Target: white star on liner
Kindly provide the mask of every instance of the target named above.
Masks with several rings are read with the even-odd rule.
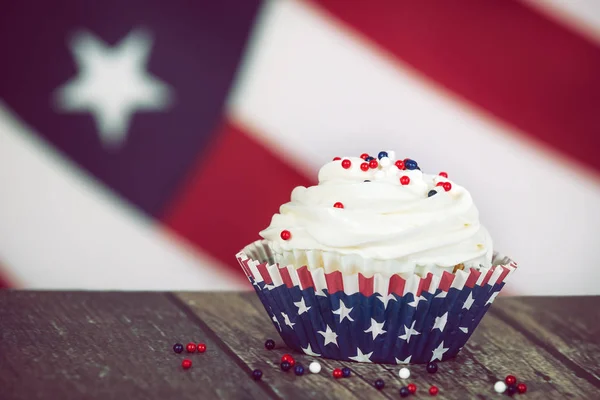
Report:
[[[388,304],[390,300],[397,301],[397,300],[393,294],[391,293],[386,296],[378,295],[376,298],[380,300],[383,304],[384,308],[384,310],[387,309]]]
[[[471,292],[468,296],[462,308],[462,309],[466,309],[469,310],[473,304],[474,303],[474,299]]]
[[[298,314],[300,315],[308,311],[312,307],[307,307],[305,303],[305,299],[302,297],[299,302],[294,302],[294,304],[297,308],[298,306]]]
[[[357,355],[353,357],[349,357],[351,360],[359,362],[372,362],[370,359],[370,358],[373,353],[374,352],[366,353],[368,354],[363,354],[360,348],[357,348]]]
[[[324,338],[324,346],[325,346],[330,343],[332,343],[338,346],[337,342],[337,338],[338,336],[334,331],[333,332],[329,326],[326,326],[326,331],[318,331],[318,333],[322,335]]]
[[[409,343],[411,336],[420,334],[420,332],[417,332],[414,328],[416,321],[413,321],[411,327],[405,326],[405,334],[400,336],[399,337],[399,338],[407,341],[407,343]]]
[[[306,355],[320,357],[321,355],[314,352],[311,347],[310,343],[308,343],[306,349],[301,347],[301,348]]]
[[[433,350],[433,354],[431,360],[429,361],[433,361],[437,359],[441,361],[442,359],[443,354],[449,350],[449,348],[444,348],[443,345],[443,340],[436,349]]]
[[[464,333],[468,333],[468,328],[466,327],[459,327],[460,330]]]
[[[281,326],[279,322],[275,316],[273,316],[272,319],[277,325],[278,330],[281,331],[281,329],[282,331]]]
[[[447,292],[443,291],[442,291],[436,295],[435,298],[446,298],[447,294]]]
[[[376,319],[371,318],[371,324],[370,328],[364,331],[366,333],[371,332],[374,340],[378,335],[386,333],[386,330],[382,329],[385,322],[379,323],[375,320]]]
[[[90,112],[94,117],[100,138],[105,146],[118,147],[125,140],[133,114],[139,111],[163,111],[170,105],[171,90],[167,85],[147,72],[146,68],[152,45],[152,40],[146,31],[138,30],[131,32],[115,46],[110,46],[89,32],[81,32],[75,35],[70,45],[73,56],[77,65],[78,75],[56,90],[56,100],[58,108],[67,112]]]
[[[410,363],[410,362],[412,355],[408,356],[405,360],[400,360],[397,358],[395,358],[396,363],[399,364],[406,364]]]
[[[295,324],[296,323],[292,323],[289,318],[288,315],[282,312],[281,314],[284,319],[284,323],[290,327],[292,329]]]
[[[434,325],[432,329],[432,330],[437,329],[438,329],[441,331],[443,331],[447,322],[448,314],[448,312],[447,312],[440,317],[436,317]]]
[[[340,306],[337,310],[333,311],[333,313],[340,316],[340,322],[342,322],[346,317],[349,321],[353,322],[355,320],[351,317],[350,316],[351,311],[352,312],[353,308],[347,308],[344,303],[340,299]]]
[[[413,307],[417,308],[420,301],[427,301],[427,299],[426,298],[422,296],[417,296],[419,297],[415,297],[415,300],[414,298],[413,302],[408,303],[408,305]]]
[[[324,293],[323,289],[319,288],[318,290],[315,286],[315,295],[318,296],[326,297],[328,296]]]
[[[492,304],[494,301],[496,297],[499,293],[498,291],[496,292],[494,292],[490,297],[485,304],[485,305],[490,304]]]

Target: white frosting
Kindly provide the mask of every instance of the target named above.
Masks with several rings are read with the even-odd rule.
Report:
[[[259,234],[268,241],[275,254],[282,254],[304,250],[318,250],[376,260],[394,260],[395,270],[411,271],[417,266],[431,265],[448,267],[463,263],[467,268],[483,266],[490,267],[493,253],[491,236],[479,221],[479,214],[468,191],[447,178],[424,174],[419,170],[399,170],[394,164],[393,154],[377,168],[364,171],[359,166],[364,162],[361,158],[350,157],[328,163],[319,170],[319,185],[310,187],[296,187],[292,192],[291,201],[281,206],[279,213],[273,216],[270,226]],[[441,187],[436,187],[437,182],[451,182],[452,188],[447,192]],[[279,236],[284,229],[291,233],[290,240],[284,240]],[[351,160],[350,169],[344,169],[341,165],[343,159]],[[403,175],[410,178],[409,185],[401,185],[400,179]],[[428,198],[428,191],[436,189],[438,193]],[[344,209],[332,207],[337,202],[342,202]]]

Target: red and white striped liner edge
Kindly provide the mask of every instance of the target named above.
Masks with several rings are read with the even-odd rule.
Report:
[[[429,272],[424,278],[414,274],[408,277],[402,276],[398,274],[386,275],[378,273],[371,277],[366,277],[359,273],[344,276],[339,270],[326,274],[322,268],[309,270],[307,266],[296,268],[292,265],[284,266],[262,262],[252,257],[265,259],[252,254],[269,254],[267,242],[259,240],[246,247],[235,256],[247,276],[257,282],[265,282],[268,288],[273,288],[285,285],[289,288],[298,286],[303,290],[311,286],[318,295],[324,295],[323,289],[327,289],[330,294],[342,291],[349,295],[359,292],[366,296],[377,294],[385,296],[392,293],[401,296],[412,293],[416,296],[420,296],[422,292],[435,293],[438,288],[447,293],[450,288],[461,289],[465,286],[469,287],[491,285],[506,282],[516,269],[518,264],[498,253],[494,254],[492,267],[478,270],[472,269],[468,271],[459,270],[454,273],[445,272],[440,276],[435,276]]]

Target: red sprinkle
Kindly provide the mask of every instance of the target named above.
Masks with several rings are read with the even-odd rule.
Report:
[[[292,367],[295,365],[295,361],[293,357],[289,354],[284,354],[281,359],[281,362],[287,361]]]
[[[283,230],[280,235],[283,240],[289,240],[291,238],[291,234],[290,231],[286,230]]]
[[[522,383],[520,383],[517,385],[517,389],[518,393],[522,394],[526,392],[527,391],[527,387],[526,384]]]
[[[505,383],[508,385],[512,385],[516,384],[517,380],[515,376],[511,375],[507,375],[505,379]]]
[[[349,169],[351,166],[351,161],[347,159],[344,159],[341,164],[344,169]]]
[[[408,185],[410,182],[410,178],[407,176],[402,176],[400,179],[400,183],[403,185]]]
[[[338,368],[337,368],[333,370],[333,377],[337,379],[341,378],[343,375],[342,370]]]
[[[341,160],[341,157],[335,157],[334,156],[333,161]]]
[[[436,185],[436,187],[441,186],[443,186],[444,182],[438,182]]]
[[[206,345],[203,343],[199,343],[197,346],[198,352],[203,353],[206,351]]]
[[[189,369],[192,365],[192,364],[191,360],[187,359],[184,359],[181,364],[184,370],[185,369]]]
[[[360,164],[360,169],[363,171],[368,171],[369,167],[369,164],[365,162],[364,162]]]
[[[186,346],[186,349],[188,353],[192,353],[196,351],[197,349],[196,344],[192,343],[188,343]]]
[[[370,161],[369,162],[369,167],[372,169],[374,169],[378,167],[378,161],[374,159]]]
[[[336,202],[334,205],[335,208],[339,208],[343,209],[344,207],[344,205],[340,202]]]
[[[452,186],[450,182],[444,182],[443,185],[444,190],[448,192],[449,191],[452,189]]]
[[[362,153],[364,154],[361,154],[360,158],[364,160],[368,157],[370,156],[366,153]]]
[[[412,394],[416,393],[417,389],[417,386],[415,384],[411,383],[412,384],[407,385],[407,387],[410,393]]]
[[[445,177],[443,178],[448,178],[448,174],[445,172],[441,172],[440,171],[439,176]]]
[[[432,396],[436,396],[438,394],[439,390],[436,386],[431,386],[429,389],[429,394]]]
[[[399,160],[398,159],[395,163],[396,167],[401,170],[404,170],[405,169],[404,162],[405,161]]]

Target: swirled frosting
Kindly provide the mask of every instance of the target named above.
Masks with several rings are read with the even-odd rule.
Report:
[[[296,187],[291,193],[291,201],[282,205],[278,214],[274,215],[270,225],[260,233],[276,254],[300,250],[318,250],[346,255],[356,255],[366,259],[393,260],[403,266],[402,270],[407,271],[416,266],[431,265],[446,267],[462,264],[467,267],[490,267],[493,253],[492,241],[488,232],[480,223],[478,211],[468,191],[444,176],[423,174],[419,169],[405,170],[397,168],[391,155],[377,161],[377,167],[364,170],[360,166],[366,161],[357,157],[347,157],[327,163],[319,170],[319,184],[311,187]],[[450,182],[451,188],[447,191],[439,182]],[[349,160],[351,164],[349,168],[342,167],[343,160]],[[401,177],[408,177],[410,181],[406,185],[401,183]],[[285,230],[291,234],[285,241],[281,234]],[[334,207],[337,202],[343,204],[342,208]]]

